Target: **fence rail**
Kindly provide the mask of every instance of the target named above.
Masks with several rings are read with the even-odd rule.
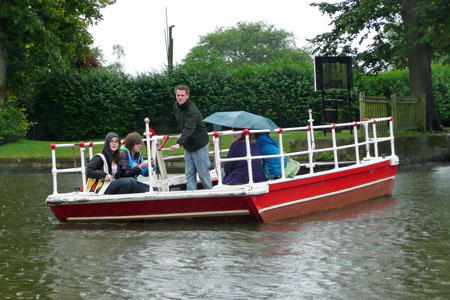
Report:
[[[410,130],[416,130],[421,132],[425,132],[425,126],[426,122],[425,115],[425,97],[400,97],[393,93],[390,98],[374,96],[366,96],[364,92],[361,92],[359,96],[360,108],[360,119],[362,120],[392,115],[393,119],[394,132]],[[378,130],[385,131],[389,128],[387,122],[383,122],[386,124],[379,124]]]

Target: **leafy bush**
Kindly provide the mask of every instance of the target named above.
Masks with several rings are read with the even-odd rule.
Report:
[[[15,141],[25,136],[29,127],[29,123],[27,121],[25,113],[21,110],[13,107],[9,105],[0,105],[0,145],[6,143]]]
[[[86,72],[73,70],[69,72],[53,74],[40,88],[35,101],[35,109],[38,120],[38,138],[46,140],[67,140],[104,137],[109,131],[115,131],[120,135],[124,135],[138,128],[137,114],[142,108],[138,104],[144,105],[136,100],[140,92],[129,76],[119,72],[109,72],[103,69],[92,69]],[[144,122],[140,120],[141,127]]]
[[[190,99],[196,103],[204,118],[217,111],[244,110],[271,118],[279,127],[304,126],[308,119],[308,108],[312,108],[316,124],[322,123],[321,117],[322,105],[320,92],[314,91],[314,71],[311,65],[284,59],[261,65],[242,65],[235,68],[213,59],[207,63],[200,61],[190,60],[168,72],[142,74],[134,77],[125,74],[104,69],[93,69],[86,71],[72,71],[52,74],[40,87],[34,101],[35,105],[33,119],[38,121],[37,135],[38,139],[51,140],[72,140],[104,137],[107,132],[114,131],[122,136],[132,131],[144,132],[144,118],[149,117],[151,126],[158,132],[174,132],[176,127],[172,109],[175,100],[173,89],[176,85],[186,84],[191,88]],[[410,95],[408,71],[395,70],[374,76],[355,74],[354,88],[351,94],[352,120],[359,119],[358,93],[362,91],[371,96]],[[444,125],[450,126],[450,66],[433,66],[433,89],[438,117]],[[325,98],[347,99],[347,91],[326,91]],[[345,121],[348,103],[344,102]]]

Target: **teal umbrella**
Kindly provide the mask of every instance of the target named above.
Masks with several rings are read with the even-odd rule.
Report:
[[[228,112],[218,112],[214,113],[203,120],[205,122],[233,128],[259,129],[269,129],[271,130],[279,128],[273,121],[268,118],[257,115],[244,111],[230,111]]]

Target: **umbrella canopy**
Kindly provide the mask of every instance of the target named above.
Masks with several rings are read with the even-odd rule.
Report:
[[[279,127],[271,120],[267,118],[244,111],[230,111],[228,112],[218,112],[214,113],[203,120],[205,122],[225,126],[235,128],[258,129],[268,129],[273,130]]]

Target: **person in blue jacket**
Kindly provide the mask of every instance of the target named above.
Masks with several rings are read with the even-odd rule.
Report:
[[[127,134],[125,141],[125,145],[121,146],[120,156],[120,160],[122,168],[122,177],[132,177],[136,179],[137,183],[136,192],[141,193],[149,191],[149,187],[147,184],[137,181],[137,177],[140,175],[147,177],[149,174],[148,161],[143,159],[141,152],[142,144],[142,138],[139,133],[135,132]]]
[[[278,143],[273,139],[266,133],[256,133],[255,136],[256,139],[255,144],[258,145],[262,155],[276,155],[280,154],[280,149]],[[270,180],[277,179],[281,177],[281,161],[279,157],[275,157],[271,158],[263,158],[263,170],[266,180]],[[287,158],[285,156],[284,161],[284,166],[286,167]]]
[[[225,174],[223,182],[225,184],[245,184],[249,182],[248,169],[248,165],[246,160],[240,160],[236,161],[229,161],[224,164],[224,170]],[[247,154],[246,146],[245,137],[242,133],[233,134],[234,141],[230,147],[227,158],[238,157],[245,157]],[[262,166],[261,159],[252,159],[252,168],[253,182],[260,182],[264,181],[264,175],[262,170]],[[256,156],[261,155],[260,151],[258,147],[255,143],[251,142],[250,145],[250,151],[252,156]],[[237,130],[242,130],[240,129],[234,129]]]

